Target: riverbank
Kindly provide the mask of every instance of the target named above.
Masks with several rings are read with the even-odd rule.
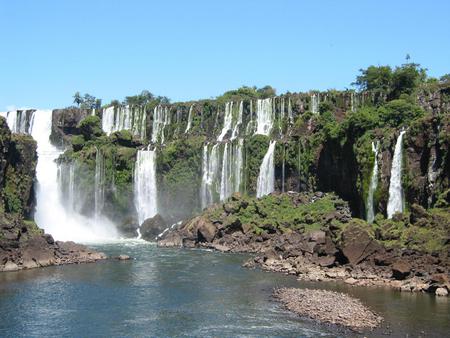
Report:
[[[439,251],[429,253],[417,250],[399,240],[392,246],[393,240],[383,240],[395,224],[390,220],[381,226],[372,226],[361,220],[352,218],[347,204],[332,194],[314,193],[290,193],[267,196],[261,199],[249,199],[235,195],[227,202],[215,205],[207,209],[201,215],[182,224],[173,231],[166,233],[157,243],[162,247],[208,248],[224,252],[243,252],[257,254],[244,264],[247,268],[259,267],[265,270],[295,275],[299,280],[324,281],[341,280],[350,285],[367,286],[387,286],[401,291],[434,293],[439,296],[447,296],[450,289],[448,244],[444,244]],[[402,231],[409,232],[416,227],[423,233],[425,225],[431,229],[438,224],[444,228],[449,228],[445,218],[427,212],[416,207],[409,216],[412,223]],[[415,241],[421,241],[424,246],[430,244],[416,233]],[[418,228],[417,223],[422,223],[422,228]],[[408,241],[414,244],[414,238]]]

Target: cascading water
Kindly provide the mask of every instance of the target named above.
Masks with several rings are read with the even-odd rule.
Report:
[[[220,200],[224,200],[231,195],[231,178],[232,180],[231,173],[231,169],[230,152],[229,144],[227,143],[226,142],[225,147],[223,152],[222,169],[221,177],[220,194]]]
[[[255,134],[269,135],[271,132],[273,127],[274,119],[273,98],[268,98],[266,99],[257,99],[257,126]]]
[[[243,139],[239,139],[233,142],[228,142],[224,144],[217,143],[211,147],[207,144],[204,145],[203,150],[202,169],[201,198],[202,209],[215,202],[227,199],[235,192],[239,192],[241,189],[243,166]],[[220,157],[220,147],[223,147],[222,160]]]
[[[192,124],[192,120],[193,116],[192,117],[193,111],[193,105],[191,105],[189,109],[188,117],[188,121],[187,126],[185,132],[186,134],[190,129]]]
[[[268,149],[263,159],[260,169],[257,181],[257,192],[256,194],[258,198],[269,194],[274,191],[275,181],[274,155],[276,141],[271,141]]]
[[[96,223],[73,210],[74,201],[73,194],[71,200],[72,208],[66,208],[62,201],[66,199],[61,194],[58,184],[58,166],[55,161],[61,155],[62,151],[51,144],[49,139],[51,131],[52,115],[52,111],[48,110],[37,110],[34,117],[34,121],[31,134],[37,142],[38,161],[36,170],[37,182],[37,201],[35,215],[35,222],[48,233],[58,240],[70,240],[82,242],[99,241],[113,239],[119,237],[113,224],[104,218],[100,218]],[[75,174],[72,170],[72,182],[69,190],[74,188],[73,177]]]
[[[312,94],[311,97],[311,112],[314,114],[318,114],[319,110],[319,105],[320,99],[319,94]]]
[[[228,132],[228,131],[232,129],[233,115],[233,107],[234,103],[232,102],[227,102],[225,105],[224,120],[224,124],[221,133],[218,137],[217,141],[221,142],[224,138]]]
[[[108,107],[103,110],[102,121],[102,130],[108,135],[115,131],[124,130],[129,130],[135,135],[143,139],[145,138],[146,134],[146,115],[144,107],[131,107],[128,105],[126,106],[118,106],[116,107],[112,106]]]
[[[35,110],[33,109],[26,109],[22,110],[17,110],[6,112],[2,112],[0,115],[6,118],[8,126],[12,133],[23,133],[30,134],[33,127],[34,118]]]
[[[102,152],[96,147],[96,164],[95,173],[94,196],[95,201],[94,212],[94,217],[96,224],[101,220],[102,212],[104,206],[105,198],[105,171],[104,158]]]
[[[292,106],[291,99],[289,96],[288,101],[288,114],[289,122],[292,126],[293,122],[293,117]]]
[[[389,220],[397,212],[403,212],[404,204],[403,198],[402,177],[402,170],[403,136],[405,133],[405,131],[401,131],[397,139],[394,152],[394,156],[392,162],[390,182],[389,189],[389,197],[387,207],[387,213]]]
[[[139,226],[148,218],[155,216],[158,212],[157,207],[157,195],[156,172],[156,154],[154,150],[139,150],[137,153],[134,176],[134,195],[136,210],[137,210]]]
[[[378,184],[378,157],[379,141],[376,142],[372,142],[372,150],[374,154],[374,164],[371,177],[367,198],[366,207],[367,223],[373,223],[374,219],[374,194],[377,188]]]
[[[202,209],[213,203],[217,194],[217,187],[215,183],[219,173],[219,154],[218,150],[219,144],[216,144],[211,147],[211,151],[209,151],[209,145],[205,144],[203,149],[202,172],[201,193],[201,197]]]
[[[155,143],[159,140],[162,145],[165,140],[165,127],[170,124],[170,112],[168,107],[164,107],[159,105],[154,108],[153,117],[152,138],[152,142]]]
[[[233,140],[237,138],[239,134],[239,128],[242,124],[243,120],[243,101],[241,101],[239,105],[238,115],[236,123],[234,125],[232,133],[231,140]]]

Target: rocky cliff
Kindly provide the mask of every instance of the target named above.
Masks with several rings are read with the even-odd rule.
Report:
[[[371,146],[372,142],[379,142],[379,183],[374,195],[375,214],[386,215],[391,168],[395,145],[400,130],[405,129],[403,173],[402,177],[406,209],[415,203],[427,208],[448,202],[449,176],[449,87],[443,86],[429,91],[424,89],[413,96],[406,96],[390,101],[371,92],[336,91],[301,93],[290,93],[274,97],[257,96],[253,93],[232,92],[216,99],[169,104],[152,101],[144,106],[137,107],[120,105],[110,106],[96,112],[98,119],[96,127],[87,133],[82,123],[85,111],[70,109],[54,111],[54,132],[52,138],[70,140],[72,147],[62,158],[62,162],[76,164],[83,167],[83,177],[95,177],[95,155],[98,149],[104,154],[107,168],[105,183],[106,195],[105,214],[127,227],[137,226],[132,198],[135,151],[149,145],[157,151],[157,168],[158,204],[161,215],[170,223],[183,219],[201,210],[203,206],[201,193],[204,176],[205,146],[209,156],[215,144],[219,174],[214,178],[212,199],[218,201],[222,177],[220,173],[226,147],[233,157],[242,138],[242,165],[240,182],[235,191],[254,196],[261,162],[271,140],[277,140],[275,151],[275,191],[320,191],[334,192],[349,203],[353,216],[365,218],[370,178],[375,159]],[[79,185],[85,189],[86,198],[80,210],[86,214],[92,213],[93,185],[87,178]],[[266,136],[256,133],[258,114],[270,112],[271,130]],[[129,131],[101,133],[106,121],[126,121]],[[221,136],[227,119],[231,116],[232,126]]]

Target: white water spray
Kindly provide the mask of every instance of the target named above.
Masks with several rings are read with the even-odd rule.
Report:
[[[378,159],[379,141],[375,142],[372,142],[372,150],[374,154],[374,164],[371,177],[369,189],[367,198],[366,207],[367,223],[373,223],[374,219],[374,194],[377,188],[378,184]]]
[[[62,152],[50,143],[49,137],[51,132],[52,114],[51,110],[37,110],[35,113],[34,123],[31,132],[33,137],[37,142],[38,161],[36,172],[38,184],[37,187],[37,202],[35,216],[36,223],[48,233],[58,240],[71,240],[81,242],[95,242],[109,240],[118,238],[117,232],[113,224],[103,217],[96,222],[88,218],[81,215],[75,211],[65,207],[58,185],[58,167],[55,161]]]
[[[193,105],[191,105],[189,109],[188,117],[188,121],[187,126],[185,132],[186,133],[191,129],[192,121],[193,115],[192,117],[193,111]]]
[[[155,216],[157,213],[157,196],[156,173],[156,154],[154,150],[139,150],[137,154],[134,177],[134,195],[136,210],[137,210],[139,226],[148,218]]]
[[[269,194],[274,191],[275,181],[274,155],[276,141],[271,141],[268,149],[263,159],[260,169],[257,181],[257,192],[256,194],[258,198]]]
[[[268,98],[266,99],[257,99],[257,126],[255,134],[269,135],[271,132],[273,127],[274,119],[273,98]]]
[[[406,131],[401,131],[396,143],[395,147],[394,156],[392,162],[390,182],[389,191],[389,198],[387,208],[387,213],[389,220],[397,212],[403,212],[404,208],[402,181],[402,165],[403,141],[403,136]]]

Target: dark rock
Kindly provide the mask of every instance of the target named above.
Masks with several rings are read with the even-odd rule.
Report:
[[[382,249],[380,245],[374,239],[370,237],[367,231],[358,226],[350,225],[342,232],[342,251],[343,255],[347,258],[350,264],[356,265],[364,260],[371,255],[379,251]]]
[[[212,242],[217,232],[217,228],[210,222],[204,218],[200,218],[196,225],[198,234],[198,239],[200,242],[204,242],[204,241],[208,242]]]
[[[420,220],[425,219],[425,220],[430,217],[426,210],[421,206],[417,204],[412,204],[410,208],[411,213],[410,216],[410,222],[413,224],[417,223]]]
[[[70,108],[60,109],[53,110],[52,115],[52,129],[50,139],[54,145],[58,146],[62,146],[70,143],[71,136],[80,134],[80,131],[78,127],[79,122],[86,117],[90,115],[91,111],[87,109],[81,109],[74,107]]]
[[[140,231],[142,239],[149,241],[154,241],[158,235],[162,233],[167,227],[167,226],[164,219],[158,214],[154,216],[154,217],[146,219],[142,224],[140,228]]]
[[[402,280],[406,278],[411,272],[411,265],[408,263],[404,261],[396,261],[392,266],[392,274],[394,278],[398,280]]]

